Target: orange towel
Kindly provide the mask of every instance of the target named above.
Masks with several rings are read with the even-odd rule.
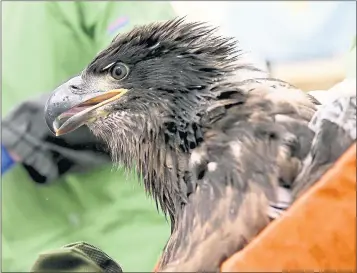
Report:
[[[295,203],[283,216],[272,223],[244,249],[225,261],[221,267],[221,272],[247,272],[251,271],[270,272],[313,270],[318,271],[329,270],[351,272],[356,272],[356,144],[354,144],[318,182]]]

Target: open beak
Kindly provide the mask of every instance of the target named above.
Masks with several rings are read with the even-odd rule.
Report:
[[[48,128],[57,136],[59,136],[73,131],[85,124],[94,120],[105,113],[104,111],[99,112],[95,110],[109,103],[117,100],[128,91],[125,89],[116,89],[100,92],[85,92],[81,91],[78,82],[82,81],[79,77],[75,77],[57,88],[48,100],[45,107],[45,118]]]

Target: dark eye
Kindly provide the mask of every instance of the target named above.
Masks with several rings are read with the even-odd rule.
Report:
[[[112,68],[110,72],[112,77],[117,80],[122,80],[127,77],[127,76],[129,73],[129,67],[122,63],[116,63]]]

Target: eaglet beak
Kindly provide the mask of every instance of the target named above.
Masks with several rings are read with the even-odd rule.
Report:
[[[71,132],[83,125],[94,120],[101,115],[105,115],[105,111],[94,111],[97,109],[113,101],[117,100],[128,91],[125,89],[115,89],[101,92],[81,89],[81,84],[82,80],[79,76],[73,78],[56,89],[47,101],[45,108],[45,118],[47,125],[51,131],[53,133],[58,136]]]

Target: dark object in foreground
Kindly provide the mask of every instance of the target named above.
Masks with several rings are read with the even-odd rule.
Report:
[[[80,242],[67,245],[60,249],[47,252],[40,255],[31,270],[31,272],[93,272],[118,273],[123,272],[121,266],[106,254],[98,248],[84,242]]]
[[[134,167],[143,178],[145,188],[171,220],[172,234],[166,246],[157,271],[186,272],[218,271],[221,263],[237,251],[241,249],[269,223],[268,206],[277,202],[278,187],[291,188],[303,162],[309,152],[314,133],[307,125],[315,113],[317,102],[303,92],[284,82],[269,78],[266,73],[246,63],[233,40],[215,35],[214,30],[200,23],[186,23],[180,19],[137,28],[125,35],[120,35],[88,65],[81,75],[70,80],[55,91],[46,105],[46,122],[56,135],[68,133],[85,124],[96,135],[107,143],[114,161],[120,162],[129,168]]]
[[[68,173],[82,173],[97,167],[110,164],[110,158],[101,141],[94,137],[92,133],[85,127],[63,136],[55,138],[44,122],[43,109],[51,94],[45,94],[22,103],[17,106],[7,115],[1,120],[1,139],[2,143],[8,152],[16,155],[16,162],[22,165],[33,182],[44,184],[50,183]]]

